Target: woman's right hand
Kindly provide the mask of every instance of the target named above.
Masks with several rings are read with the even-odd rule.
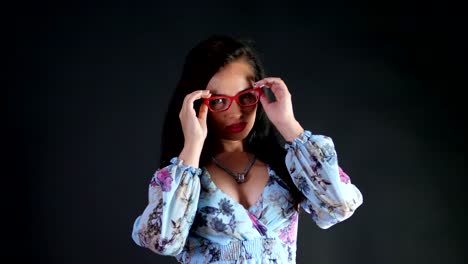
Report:
[[[211,96],[210,90],[197,90],[187,95],[184,99],[182,107],[179,116],[181,123],[185,141],[185,145],[194,145],[202,147],[207,136],[207,124],[206,120],[207,118],[208,108],[205,104],[201,104],[198,117],[197,116],[194,107],[194,101],[203,98],[207,98]]]

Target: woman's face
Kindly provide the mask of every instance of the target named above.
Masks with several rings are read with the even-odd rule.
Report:
[[[213,112],[209,111],[208,115],[209,133],[214,134],[216,139],[231,140],[241,140],[245,139],[253,127],[255,120],[257,105],[245,107],[240,107],[234,99],[230,107],[227,111],[217,112]],[[254,71],[247,61],[242,59],[231,62],[222,68],[212,77],[206,88],[211,91],[212,97],[218,95],[223,95],[234,96],[243,90],[250,89],[253,85],[255,77]]]

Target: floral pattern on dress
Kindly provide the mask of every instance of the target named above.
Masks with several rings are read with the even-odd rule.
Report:
[[[150,183],[150,184],[153,188],[157,186],[161,186],[161,190],[164,192],[169,192],[170,190],[173,179],[170,173],[167,169],[168,168],[163,168],[155,173],[155,177],[153,177]]]
[[[207,170],[183,165],[182,159],[174,158],[169,166],[159,169],[150,181],[149,192],[149,203],[141,215],[135,219],[132,236],[136,244],[150,249],[159,254],[175,256],[180,263],[222,263],[226,264],[243,263],[295,263],[298,222],[299,213],[294,209],[292,196],[283,180],[267,165],[270,178],[258,200],[248,210],[216,187]],[[350,178],[338,164],[338,159],[332,139],[326,136],[315,135],[306,130],[297,138],[285,145],[286,151],[285,164],[294,183],[306,198],[300,205],[320,228],[328,228],[350,217],[363,202],[362,195],[357,187],[351,183]]]

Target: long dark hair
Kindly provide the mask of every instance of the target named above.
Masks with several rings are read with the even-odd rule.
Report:
[[[169,165],[171,159],[178,156],[184,147],[184,137],[179,117],[179,113],[185,96],[193,91],[205,89],[212,76],[222,67],[238,59],[245,59],[251,66],[255,74],[255,81],[261,80],[266,76],[258,54],[254,47],[254,42],[249,39],[224,35],[214,34],[203,40],[190,50],[186,57],[181,77],[169,105],[164,122],[161,145],[160,168]],[[294,207],[298,210],[298,205],[304,197],[294,184],[285,165],[286,150],[283,148],[285,141],[266,115],[260,102],[257,108],[255,124],[246,139],[246,150],[256,155],[258,159],[268,164],[281,178],[292,195],[294,202]],[[208,133],[199,163],[201,168],[207,164],[211,159],[210,147],[206,146],[213,140]]]

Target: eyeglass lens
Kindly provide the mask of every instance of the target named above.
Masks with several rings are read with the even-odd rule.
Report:
[[[244,107],[253,105],[257,103],[259,98],[259,94],[257,91],[253,90],[252,91],[248,91],[243,93],[238,96],[238,102],[240,106]],[[231,100],[230,98],[226,97],[220,97],[209,101],[209,106],[211,110],[216,111],[221,111],[226,109],[230,106]]]

